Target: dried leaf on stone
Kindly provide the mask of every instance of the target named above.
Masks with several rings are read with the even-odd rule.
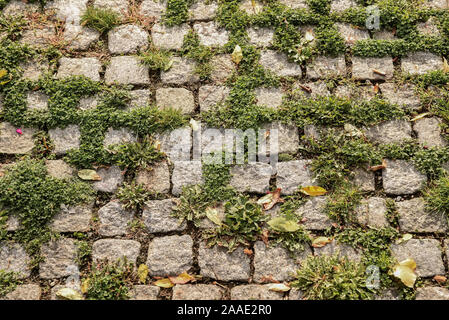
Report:
[[[428,112],[421,114],[417,116],[410,120],[413,122],[423,118],[431,114],[429,113],[431,112]]]
[[[320,248],[325,246],[327,244],[333,241],[331,239],[327,237],[318,237],[314,239],[312,243],[312,247],[316,248]]]
[[[294,232],[300,229],[300,228],[299,224],[295,221],[284,217],[276,217],[267,222],[267,223],[273,230],[281,232]]]
[[[305,33],[305,40],[310,42],[314,40],[315,38],[313,32],[313,30],[312,29],[308,29]]]
[[[408,259],[401,261],[399,264],[394,267],[394,271],[393,275],[401,280],[403,284],[404,284],[408,287],[413,288],[417,278],[417,276],[415,272],[416,266],[416,262],[412,259]]]
[[[253,252],[251,249],[246,248],[242,251],[247,255],[250,256],[254,253]]]
[[[375,171],[382,170],[380,169],[385,169],[387,167],[387,163],[385,159],[383,159],[381,165],[371,166],[367,169],[374,172]]]
[[[101,180],[101,178],[97,173],[95,170],[87,169],[83,169],[78,171],[78,177],[83,180],[97,181]]]
[[[199,125],[197,121],[193,119],[191,119],[190,122],[190,126],[191,126],[193,131],[198,131],[199,129]]]
[[[373,88],[373,91],[377,94],[379,91],[379,85],[376,83]]]
[[[319,196],[323,195],[327,193],[327,190],[321,187],[317,186],[308,186],[300,189],[300,193],[301,192],[304,194],[311,196]]]
[[[144,284],[146,283],[146,281],[149,271],[148,266],[144,264],[141,264],[139,267],[137,272],[138,276],[140,282]]]
[[[288,286],[282,283],[275,283],[267,285],[268,289],[268,290],[278,292],[286,292],[290,290],[291,288]]]
[[[449,65],[447,59],[443,57],[443,72],[448,73],[449,73]]]
[[[263,204],[263,209],[265,210],[269,210],[274,207],[277,203],[281,203],[285,201],[280,197],[281,189],[282,188],[277,188],[275,191],[271,192],[268,193],[272,195],[271,198],[271,202]]]
[[[187,283],[195,280],[195,278],[187,273],[188,272],[184,272],[179,275],[175,277],[169,277],[169,281],[170,280],[172,284],[185,284]]]
[[[382,71],[376,69],[372,69],[373,72],[382,76],[386,76],[386,73]]]
[[[439,284],[444,284],[447,280],[447,278],[445,276],[441,275],[438,275],[434,276],[433,280],[434,280]]]
[[[207,208],[205,213],[207,218],[214,223],[219,226],[223,225],[218,211],[219,210],[209,207]]]
[[[170,288],[174,286],[174,284],[167,278],[162,278],[164,279],[160,279],[154,282],[153,284],[159,287],[166,288]]]
[[[267,229],[263,229],[262,232],[261,238],[265,245],[268,245],[269,241],[269,230]]]
[[[80,289],[83,294],[87,293],[89,286],[90,279],[88,278],[83,281],[82,281]]]
[[[273,196],[273,194],[272,193],[268,193],[257,201],[257,204],[262,205],[269,203],[271,203]]]
[[[413,238],[413,235],[409,234],[404,234],[401,238],[396,241],[396,244],[400,244],[401,243],[409,240]]]
[[[232,61],[236,64],[238,65],[241,61],[243,58],[242,48],[238,45],[236,45],[232,54],[231,55]]]
[[[61,299],[70,300],[82,300],[84,299],[81,293],[71,288],[64,288],[57,291],[56,296]]]

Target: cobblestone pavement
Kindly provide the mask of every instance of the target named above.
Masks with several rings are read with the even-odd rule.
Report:
[[[385,252],[389,262],[381,266],[382,287],[373,293],[371,299],[449,299],[445,278],[448,272],[448,181],[443,179],[449,169],[449,73],[449,4],[444,0],[426,0],[417,5],[404,1],[301,0],[258,1],[110,0],[57,0],[40,3],[0,0],[3,13],[0,19],[0,187],[0,212],[0,272],[12,272],[16,279],[14,287],[2,296],[6,299],[60,299],[60,289],[68,287],[93,298],[94,265],[123,259],[149,274],[143,282],[133,275],[125,284],[130,299],[303,299],[308,293],[294,286],[285,292],[273,291],[270,283],[290,283],[309,256],[338,255],[365,266],[380,263],[379,250]],[[276,169],[263,161],[231,166],[214,178],[235,192],[229,199],[218,192],[205,200],[206,188],[216,188],[210,177],[210,167],[194,159],[196,132],[210,128],[249,129],[258,127],[277,132],[279,160]],[[238,231],[243,242],[233,251],[227,242],[234,235],[218,237],[219,246],[203,239],[224,223],[245,223],[234,215],[256,212],[255,227]],[[296,239],[288,247],[260,217],[281,217],[288,212],[307,239]],[[407,288],[392,274],[393,265],[408,258],[415,260],[418,279],[413,289]],[[380,30],[368,30],[364,27],[369,3],[380,3]],[[284,201],[265,211],[256,201],[278,187]],[[76,190],[81,190],[82,169],[94,169],[94,175],[83,179],[92,197],[75,197]],[[328,192],[314,198],[298,192],[300,186],[323,186]],[[157,279],[178,276],[186,271],[197,281],[180,281],[161,286]],[[181,221],[173,214],[187,201],[194,216]],[[9,180],[9,170],[28,162],[19,170],[20,184]],[[42,236],[36,247],[27,236],[28,227]],[[91,9],[108,9],[108,19],[87,14]],[[202,185],[198,195],[187,194],[187,186]],[[408,21],[396,20],[401,11],[411,13]],[[323,247],[312,240],[321,236],[330,240]],[[204,151],[212,141],[203,141],[198,148]],[[152,136],[154,147],[145,145],[147,136]],[[238,44],[243,50],[243,61],[238,60]],[[157,150],[164,152],[164,157],[156,158]],[[40,225],[40,211],[46,226]],[[7,282],[0,276],[0,286]]]

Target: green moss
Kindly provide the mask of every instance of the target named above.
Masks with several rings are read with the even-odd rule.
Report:
[[[81,23],[86,26],[95,29],[101,33],[105,33],[120,24],[120,18],[118,14],[114,11],[110,9],[105,9],[89,6],[86,10],[81,17]]]
[[[159,50],[155,48],[151,48],[149,51],[142,53],[141,57],[142,63],[146,65],[152,70],[158,70],[165,71],[169,70],[172,64],[171,53],[168,51],[163,50]]]
[[[190,6],[193,2],[193,0],[167,0],[167,7],[163,16],[163,20],[165,24],[169,26],[178,25],[183,23],[187,21],[189,16],[188,10]]]
[[[212,71],[212,65],[209,63],[213,55],[212,49],[206,46],[200,44],[200,40],[198,34],[190,30],[188,34],[184,38],[183,47],[182,45],[181,53],[185,58],[193,59],[196,63],[195,69],[195,73],[199,75],[201,80],[204,80],[209,78]]]
[[[18,274],[14,272],[10,271],[0,270],[0,297],[2,297],[11,292],[17,287],[17,285],[21,283],[21,282],[18,277]]]
[[[440,178],[433,183],[430,187],[426,189],[424,193],[424,197],[426,202],[427,209],[432,212],[434,212],[448,216],[449,216],[449,176],[445,175]]]
[[[76,261],[80,268],[86,267],[89,263],[91,260],[92,249],[89,243],[86,241],[77,240],[76,243],[77,249],[78,247]]]
[[[356,207],[360,204],[362,197],[362,193],[356,188],[351,185],[344,185],[342,186],[338,186],[333,193],[328,196],[326,204],[324,208],[324,212],[332,219],[342,224],[342,225],[351,222],[355,220],[355,211]]]

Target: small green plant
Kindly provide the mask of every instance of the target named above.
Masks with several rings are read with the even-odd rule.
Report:
[[[309,256],[304,262],[301,268],[297,271],[296,278],[292,285],[302,291],[306,300],[367,300],[372,298],[372,292],[366,286],[365,265],[350,261],[345,258],[340,258],[336,255],[332,256],[321,255],[323,256]]]
[[[87,241],[78,241],[80,240],[76,241],[76,244],[78,248],[77,255],[77,262],[81,269],[82,268],[88,265],[90,261],[92,250],[91,246],[90,245]]]
[[[429,211],[439,213],[444,215],[449,216],[449,176],[445,175],[440,178],[433,183],[424,193],[424,197],[426,202],[427,208]]]
[[[155,70],[168,71],[172,65],[171,53],[169,51],[161,50],[155,48],[151,48],[149,51],[142,53],[141,57],[142,63],[148,66],[151,70]]]
[[[143,185],[133,182],[131,183],[126,183],[121,187],[119,189],[117,193],[117,197],[123,205],[124,208],[129,209],[135,210],[141,208],[145,202],[149,199],[148,193]]]
[[[115,12],[109,9],[105,9],[97,8],[89,6],[85,12],[81,17],[81,24],[91,28],[95,29],[101,33],[104,33],[110,30],[114,27],[120,24],[120,19],[119,15]]]
[[[362,193],[356,188],[348,184],[336,188],[334,192],[329,196],[324,209],[325,213],[332,219],[342,224],[345,224],[349,222],[354,221],[355,209],[360,202],[362,198]]]
[[[164,23],[169,26],[178,25],[182,23],[187,21],[188,17],[188,10],[189,6],[193,3],[193,0],[167,0],[167,8],[163,17]]]
[[[188,31],[190,32],[184,37],[183,47],[182,45],[181,54],[187,58],[192,59],[196,61],[195,73],[199,75],[202,80],[207,79],[210,75],[212,68],[210,61],[213,55],[211,48],[200,44],[200,40],[198,34],[192,31]]]
[[[17,285],[21,283],[16,273],[11,271],[0,270],[0,297],[4,296],[5,295],[14,290],[17,286]]]

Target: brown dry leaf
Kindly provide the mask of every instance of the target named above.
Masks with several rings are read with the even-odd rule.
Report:
[[[412,288],[413,288],[417,278],[417,276],[415,272],[416,266],[416,262],[412,259],[408,259],[401,261],[399,264],[394,267],[394,271],[393,275],[401,280],[407,287]]]
[[[373,88],[374,92],[377,94],[379,91],[379,85],[376,83]]]
[[[242,251],[249,256],[251,256],[253,253],[254,252],[250,249],[246,248]]]
[[[300,189],[300,193],[301,192],[304,194],[311,196],[319,196],[323,195],[327,193],[327,190],[321,187],[317,186],[308,186]]]
[[[331,239],[327,237],[318,237],[312,241],[312,247],[316,248],[320,248],[325,246],[327,244],[333,241]]]
[[[269,230],[267,229],[263,229],[262,232],[261,238],[265,245],[268,245],[269,239],[268,241],[269,234]]]
[[[174,284],[168,278],[165,278],[158,280],[153,283],[155,285],[159,287],[166,288],[170,288],[174,286]]]
[[[373,72],[382,76],[386,76],[386,73],[382,71],[376,69],[372,69]]]
[[[263,276],[261,277],[261,281],[259,282],[264,283],[279,283],[279,281],[274,279],[273,276],[269,275],[267,276]]]
[[[263,209],[265,210],[269,210],[274,207],[277,203],[282,203],[285,201],[280,197],[281,189],[282,188],[277,188],[274,192],[270,192],[268,193],[272,195],[271,202],[269,203],[264,203],[263,205]]]
[[[367,169],[374,172],[375,171],[382,170],[380,169],[385,169],[387,166],[386,160],[384,158],[381,165],[371,166]]]
[[[170,281],[174,284],[185,284],[191,281],[195,280],[195,278],[187,273],[188,272],[184,272],[179,275],[175,277],[168,277]]]
[[[441,275],[438,275],[434,276],[433,280],[434,280],[439,284],[444,284],[447,280],[447,278],[445,276]]]

